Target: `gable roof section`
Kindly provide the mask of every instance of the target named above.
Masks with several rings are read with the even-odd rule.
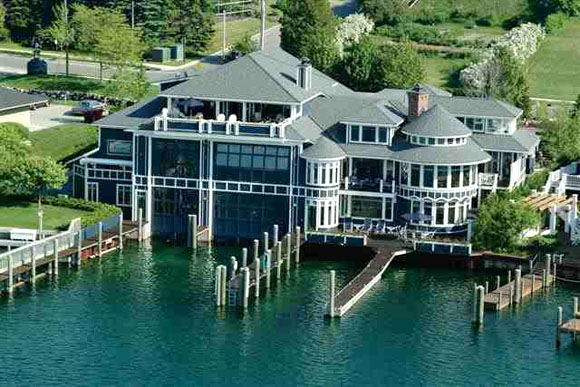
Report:
[[[499,100],[483,98],[463,97],[454,97],[432,96],[430,99],[430,105],[438,104],[444,107],[447,111],[456,116],[479,116],[505,118],[515,118],[521,115],[523,111],[521,109]]]
[[[162,97],[153,97],[153,98],[140,102],[130,107],[105,117],[95,122],[94,124],[103,127],[126,129],[139,129],[150,123],[155,116],[160,114],[163,107],[166,107],[166,99]]]
[[[16,108],[21,107],[29,106],[45,102],[48,102],[48,98],[44,95],[35,95],[23,93],[11,89],[0,87],[0,112],[3,111]]]
[[[528,130],[518,130],[512,135],[499,135],[491,134],[473,133],[472,137],[484,150],[505,152],[526,153],[533,151],[540,141],[539,137],[532,131]]]
[[[197,75],[187,81],[165,90],[160,94],[166,96],[193,97],[203,99],[222,99],[244,101],[260,101],[266,103],[285,103],[294,104],[303,102],[321,93],[334,94],[344,94],[353,93],[349,89],[316,70],[312,69],[312,87],[308,90],[299,87],[296,82],[297,67],[299,60],[278,48],[265,51],[258,51],[226,64],[213,71]]]
[[[462,137],[469,136],[473,133],[469,129],[446,110],[439,105],[435,105],[403,127],[402,130],[405,134],[429,137],[441,138],[442,137]]]

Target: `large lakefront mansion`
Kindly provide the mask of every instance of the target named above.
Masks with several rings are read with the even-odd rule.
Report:
[[[254,53],[165,89],[158,96],[101,119],[99,148],[83,157],[74,168],[74,196],[116,204],[124,209],[125,217],[136,219],[140,208],[154,234],[172,236],[187,232],[188,215],[197,213],[200,225],[208,228],[211,235],[220,238],[254,238],[277,223],[283,233],[297,225],[307,230],[355,230],[380,232],[390,225],[399,224],[444,233],[465,230],[468,212],[486,192],[517,187],[533,168],[538,139],[532,131],[517,129],[521,110],[502,101],[454,96],[432,86],[419,84],[409,90],[386,89],[376,93],[355,92],[312,68],[308,60],[300,60],[279,49]]]

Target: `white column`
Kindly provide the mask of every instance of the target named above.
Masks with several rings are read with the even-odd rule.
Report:
[[[420,165],[420,172],[419,183],[419,187],[423,187],[424,171],[424,166],[422,165]]]

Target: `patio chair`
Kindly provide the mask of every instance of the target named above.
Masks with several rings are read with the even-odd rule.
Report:
[[[371,231],[372,227],[372,221],[370,218],[366,218],[364,219],[363,232],[367,233]]]

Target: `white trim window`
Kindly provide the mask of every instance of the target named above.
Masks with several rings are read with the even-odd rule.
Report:
[[[132,205],[132,187],[131,185],[127,185],[117,184],[116,187],[116,204],[117,206],[126,207],[131,207]]]
[[[107,140],[107,153],[111,155],[131,156],[132,152],[132,142],[124,140]]]
[[[99,200],[99,183],[97,182],[88,182],[87,185],[86,200],[91,201],[98,202]]]

